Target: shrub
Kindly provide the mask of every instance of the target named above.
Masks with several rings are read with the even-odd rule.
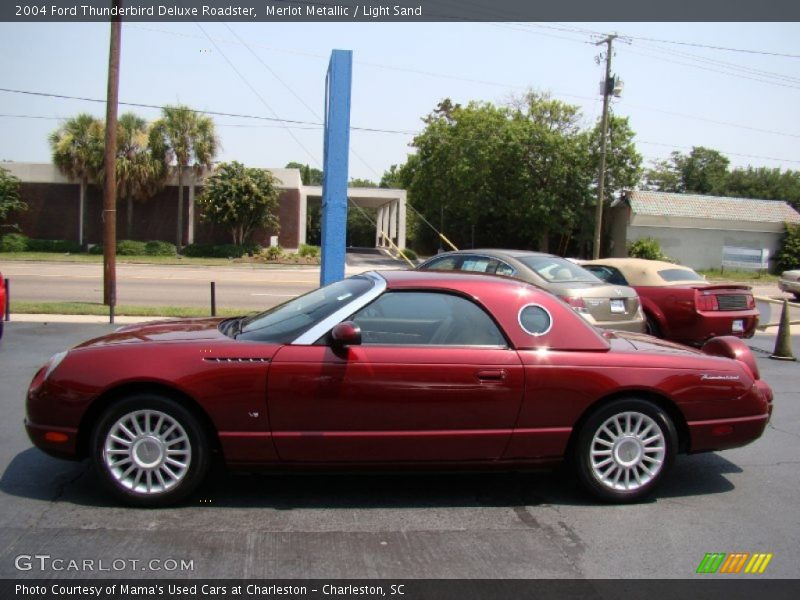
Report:
[[[647,259],[650,260],[662,260],[666,259],[665,255],[662,252],[659,242],[652,238],[647,237],[636,240],[628,244],[628,257]]]
[[[239,258],[246,254],[255,254],[260,252],[261,248],[258,244],[251,243],[242,245],[227,244],[223,245],[210,245],[192,244],[183,248],[182,253],[184,256],[191,257],[216,258]]]
[[[90,245],[89,251],[88,249],[89,254],[98,255],[102,255],[103,253],[103,245],[101,244],[95,244],[91,246]]]
[[[127,240],[121,240],[117,242],[117,247],[116,254],[122,256],[142,256],[146,254],[146,243],[141,241]]]
[[[149,256],[177,256],[177,249],[175,245],[171,243],[163,241],[148,241],[145,245],[145,254]]]
[[[28,239],[27,244],[28,251],[41,252],[66,253],[78,253],[82,251],[80,244],[74,241],[66,240],[54,240]]]
[[[418,258],[418,256],[414,250],[410,248],[406,248],[402,250],[403,254],[410,260],[415,262]]]
[[[782,271],[800,268],[800,225],[785,224],[786,229],[782,241],[781,248],[776,257],[778,269]]]
[[[270,246],[263,251],[264,256],[269,260],[275,260],[280,259],[284,254],[284,249],[280,246]]]
[[[320,252],[320,247],[306,244],[300,244],[298,251],[298,255],[302,257],[309,257],[314,258],[319,256]]]
[[[16,233],[11,233],[5,235],[0,238],[0,252],[25,252],[28,248],[28,243],[29,239],[24,235]]]

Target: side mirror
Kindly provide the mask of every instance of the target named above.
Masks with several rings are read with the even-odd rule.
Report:
[[[354,345],[360,345],[362,341],[361,331],[360,327],[351,321],[346,321],[336,325],[331,332],[332,345],[336,348],[342,348]]]

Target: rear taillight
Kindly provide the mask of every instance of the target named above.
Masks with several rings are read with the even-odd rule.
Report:
[[[747,298],[747,307],[748,309],[752,309],[756,308],[756,303],[755,299],[752,295],[748,295]]]
[[[564,296],[558,296],[577,312],[586,312],[586,306],[584,301],[582,297]]]
[[[695,290],[695,306],[698,311],[719,311],[719,304],[716,295],[712,293]]]

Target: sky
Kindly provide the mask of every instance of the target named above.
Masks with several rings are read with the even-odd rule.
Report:
[[[282,167],[292,160],[321,168],[325,74],[332,49],[353,50],[350,177],[378,181],[385,170],[406,160],[414,134],[424,128],[421,120],[446,96],[456,102],[485,101],[503,105],[531,88],[580,107],[587,129],[599,119],[603,103],[598,89],[605,67],[594,60],[602,48],[595,45],[602,34],[617,33],[623,37],[615,42],[612,69],[625,83],[622,97],[611,102],[614,114],[628,116],[646,166],[676,150],[687,152],[695,145],[723,151],[733,166],[761,166],[800,170],[800,23],[216,23],[123,23],[119,101],[148,105],[185,104],[195,109],[243,116],[213,116],[222,145],[217,160],[236,160],[256,167]],[[0,88],[103,100],[106,94],[109,27],[106,23],[0,23]],[[0,161],[50,162],[48,135],[65,119],[85,111],[104,119],[105,104],[0,91]],[[120,114],[130,110],[151,121],[159,117],[159,109],[120,106]],[[748,52],[712,49],[704,46],[731,48]]]

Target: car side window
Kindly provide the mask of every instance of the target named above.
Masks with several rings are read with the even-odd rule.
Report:
[[[363,345],[486,346],[496,346],[507,347],[506,339],[492,319],[483,309],[468,299],[447,293],[427,292],[398,292],[387,292],[368,306],[354,314],[350,319],[360,326]]]
[[[507,276],[513,276],[516,272],[516,270],[508,264],[501,261],[497,261],[497,265],[494,272],[498,275]]]
[[[460,261],[460,257],[456,256],[447,256],[439,259],[435,259],[427,264],[424,268],[426,270],[448,270],[450,271],[458,269],[458,264]]]
[[[613,285],[629,285],[622,273],[617,268],[608,266],[598,265],[585,265],[584,268],[585,268],[601,279]]]

